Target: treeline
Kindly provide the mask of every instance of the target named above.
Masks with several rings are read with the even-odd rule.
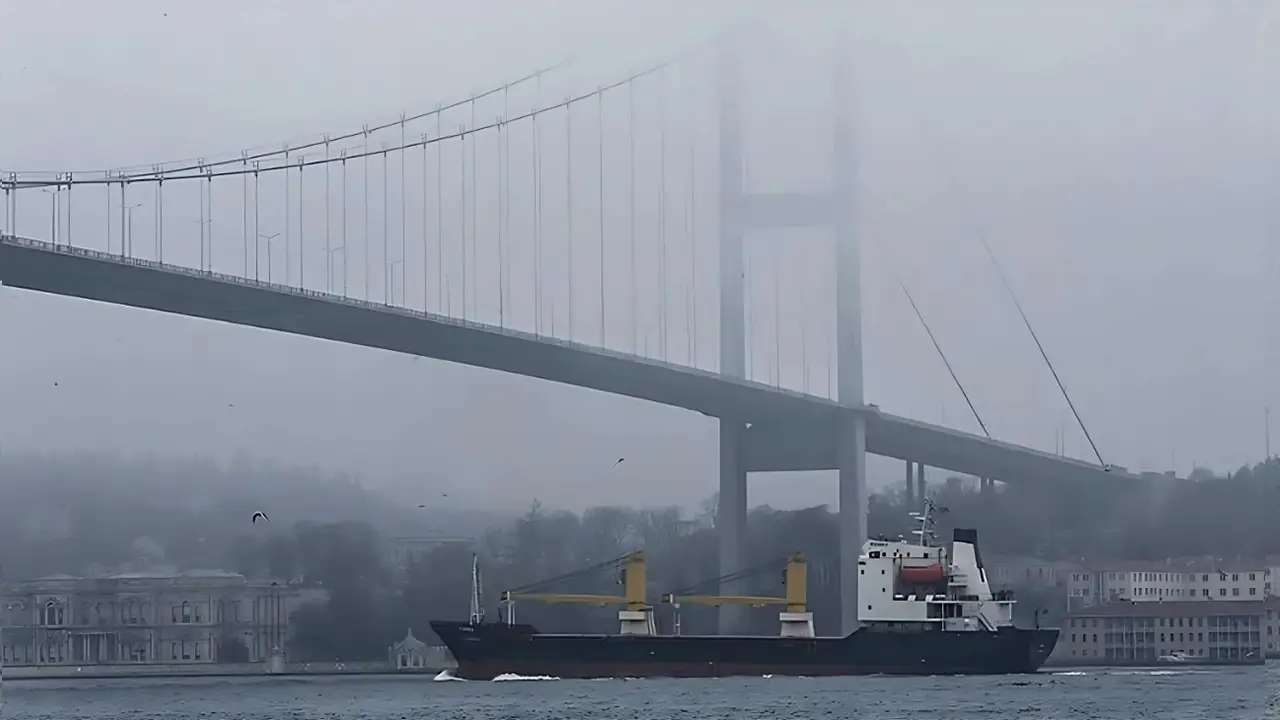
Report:
[[[236,569],[252,576],[269,574],[327,588],[331,599],[303,607],[293,618],[289,654],[298,660],[377,659],[410,627],[418,638],[435,642],[428,623],[434,619],[464,620],[469,610],[472,553],[478,555],[482,571],[484,607],[488,620],[502,619],[504,610],[497,601],[504,589],[524,588],[538,592],[621,595],[619,558],[642,547],[647,555],[648,593],[660,631],[671,632],[675,622],[673,609],[658,602],[663,593],[715,594],[718,589],[718,552],[713,511],[688,519],[677,509],[593,508],[581,514],[547,510],[536,504],[526,515],[472,543],[443,543],[403,569],[388,567],[375,530],[361,523],[303,524],[271,538],[245,539],[238,546]],[[766,507],[753,510],[749,516],[748,574],[736,592],[780,598],[786,556],[797,551],[808,558],[808,600],[819,634],[839,633],[840,611],[836,516],[826,506],[780,512]],[[549,632],[616,632],[618,607],[517,602],[517,619]],[[714,607],[683,605],[679,622],[683,633],[716,633],[719,620]],[[904,509],[877,495],[872,500],[872,533],[887,534],[908,528],[893,515]],[[1065,609],[1062,593],[1034,592],[1025,595],[1018,619],[1030,623],[1037,608],[1055,615]],[[776,633],[778,606],[746,609],[746,631],[764,634]]]
[[[0,578],[20,581],[54,573],[82,575],[123,570],[136,565],[168,565],[183,569],[224,568],[232,542],[249,531],[265,532],[250,523],[254,511],[265,511],[276,525],[287,527],[299,521],[331,522],[351,520],[372,524],[387,536],[420,534],[424,526],[439,534],[474,535],[508,516],[467,509],[405,507],[377,491],[368,490],[357,477],[310,468],[279,466],[239,457],[226,464],[202,458],[0,452]]]
[[[233,569],[251,576],[288,578],[298,585],[324,587],[330,599],[301,608],[292,618],[289,654],[298,660],[373,659],[384,657],[388,646],[411,628],[420,639],[435,641],[428,624],[432,619],[465,619],[469,611],[472,553],[480,556],[486,614],[497,620],[501,590],[535,585],[538,591],[621,595],[618,558],[643,547],[648,557],[648,585],[653,603],[665,592],[685,591],[715,594],[718,574],[717,547],[712,513],[685,519],[678,508],[640,509],[601,507],[580,514],[547,510],[536,504],[525,515],[470,542],[443,543],[403,568],[392,567],[383,540],[367,523],[304,523],[270,537],[245,537],[234,546]],[[833,552],[836,528],[825,507],[788,512],[760,508],[750,513],[751,565],[760,571],[745,580],[741,591],[757,595],[780,595],[785,556],[796,551],[809,553],[811,602],[820,630],[835,633],[838,627],[838,573]],[[550,632],[616,631],[616,608],[520,603],[517,617]],[[681,619],[683,632],[716,632],[716,614],[711,608],[684,608]],[[764,633],[776,624],[777,608],[752,610],[751,625]],[[658,622],[670,629],[671,615],[659,613]],[[560,576],[559,582],[539,582]]]
[[[9,581],[58,572],[77,574],[124,569],[132,564],[231,569],[253,576],[327,589],[330,601],[305,608],[296,615],[290,651],[298,658],[380,658],[407,627],[426,640],[430,618],[465,618],[468,608],[471,552],[479,553],[484,574],[487,611],[493,616],[499,592],[604,563],[634,549],[647,550],[652,600],[667,591],[714,592],[719,574],[714,498],[699,512],[659,509],[595,508],[577,515],[536,505],[519,518],[497,519],[477,513],[400,506],[350,477],[239,462],[221,466],[210,461],[0,455],[0,565]],[[949,511],[939,517],[943,538],[956,526],[979,528],[984,553],[1080,562],[1116,558],[1149,559],[1208,555],[1229,559],[1280,554],[1280,529],[1274,521],[1280,493],[1280,460],[1217,477],[1200,472],[1194,480],[1161,483],[1152,493],[1126,487],[1046,487],[1032,483],[1004,486],[986,497],[964,480],[930,487],[936,502]],[[742,585],[743,593],[780,594],[784,556],[799,551],[808,555],[810,604],[820,633],[838,632],[838,531],[832,510],[819,507],[786,512],[756,507],[749,519],[748,566],[761,570]],[[616,625],[616,609],[522,603],[517,616],[548,631],[611,631]],[[868,534],[894,537],[912,530],[901,491],[896,486],[869,498]],[[405,570],[392,566],[392,538],[403,535],[473,537],[475,542],[442,545]],[[554,592],[618,593],[617,573],[603,570],[542,588]],[[684,607],[681,619],[683,632],[714,632],[717,615],[710,608]],[[1023,613],[1061,603],[1061,593],[1021,591]],[[754,632],[776,631],[776,607],[748,611]],[[248,522],[256,509],[272,516],[267,526]],[[660,611],[657,621],[669,629],[672,617]]]
[[[534,585],[538,592],[621,594],[614,565],[589,573],[574,574],[641,548],[647,552],[650,601],[656,602],[664,592],[714,593],[719,572],[713,501],[701,513],[689,518],[676,509],[593,508],[579,515],[535,506],[521,518],[492,530],[474,544],[443,545],[413,564],[397,579],[396,572],[379,573],[377,582],[353,581],[340,592],[364,598],[314,607],[298,617],[292,651],[318,657],[355,653],[354,643],[362,643],[360,652],[374,656],[410,627],[419,638],[430,639],[429,619],[464,619],[468,611],[471,552],[480,555],[488,616],[501,612],[496,600],[502,590]],[[1226,559],[1280,554],[1280,533],[1274,525],[1275,499],[1280,498],[1280,463],[1272,462],[1216,478],[1205,475],[1160,486],[1153,492],[1117,488],[1081,489],[1010,485],[985,496],[961,479],[935,489],[932,497],[946,511],[939,516],[939,534],[946,539],[955,527],[976,527],[986,554],[1028,556],[1077,562],[1121,558],[1157,560],[1206,555]],[[752,595],[781,595],[781,570],[788,553],[804,552],[809,560],[809,604],[819,633],[833,634],[839,631],[838,531],[835,514],[825,506],[785,512],[763,507],[750,512],[747,566],[759,570],[739,590]],[[616,609],[520,602],[516,617],[550,632],[608,632],[616,629]],[[871,536],[898,537],[913,529],[901,493],[891,491],[870,497],[867,528]],[[1054,588],[1013,587],[1019,592],[1018,620],[1028,624],[1037,610],[1047,611],[1050,623],[1065,610],[1065,592]],[[717,627],[715,609],[684,606],[680,618],[683,633],[713,633]],[[778,607],[748,610],[751,632],[775,633]],[[337,577],[370,578],[368,565],[375,562],[373,533],[364,530],[358,535],[371,546],[359,555],[359,572],[334,571]],[[370,625],[351,630],[353,611],[372,609]],[[674,625],[670,609],[660,607],[656,620],[665,631]],[[572,576],[548,585],[538,581],[566,575]]]
[[[1074,562],[1121,558],[1159,561],[1164,559],[1209,556],[1225,560],[1256,559],[1280,553],[1280,460],[1273,459],[1220,477],[1199,469],[1188,479],[1162,480],[1144,488],[1121,484],[1088,487],[1024,485],[998,486],[999,492],[985,499],[971,489],[939,488],[936,498],[950,510],[946,522],[961,522],[981,529],[985,547],[992,552]]]

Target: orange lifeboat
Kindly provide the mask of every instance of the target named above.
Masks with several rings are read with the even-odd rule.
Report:
[[[922,567],[904,567],[900,569],[899,577],[902,582],[914,585],[935,585],[943,583],[946,578],[946,569],[941,563]]]

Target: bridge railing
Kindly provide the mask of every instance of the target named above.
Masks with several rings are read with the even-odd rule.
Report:
[[[728,375],[675,362],[664,361],[637,354],[530,332],[390,304],[357,299],[342,295],[224,273],[133,257],[13,235],[0,235],[0,242],[47,252],[71,255],[108,263],[132,266],[296,296],[368,310],[389,313],[537,342],[548,343],[562,347],[697,375],[756,389],[762,389],[809,401],[838,405],[837,401],[821,396]]]

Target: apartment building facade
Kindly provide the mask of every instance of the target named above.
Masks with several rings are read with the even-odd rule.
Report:
[[[123,663],[172,664],[263,661],[286,650],[291,613],[310,598],[306,592],[275,582],[251,582],[242,575],[220,571],[191,571],[159,570],[94,577],[56,575],[30,581],[7,584],[0,589],[0,623],[4,628],[0,657],[5,665],[86,665]]]
[[[1089,570],[1083,569],[1070,573],[1067,585],[1069,608],[1079,610],[1101,604],[1120,601],[1131,602],[1259,601],[1275,594],[1277,588],[1274,582],[1280,569],[1261,565],[1220,564],[1208,562],[1162,563],[1114,562]]]
[[[1280,658],[1280,598],[1273,597],[1264,601],[1265,610],[1264,619],[1264,653],[1268,659]]]
[[[1264,663],[1264,628],[1272,626],[1267,620],[1267,604],[1260,600],[1219,603],[1185,600],[1152,603],[1134,602],[1117,602],[1094,605],[1074,612],[1063,620],[1059,639],[1051,658],[1054,663],[1076,665],[1103,665],[1152,664],[1164,657],[1181,655],[1197,663]]]

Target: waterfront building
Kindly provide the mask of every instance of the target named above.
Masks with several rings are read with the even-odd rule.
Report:
[[[1262,563],[1223,563],[1205,559],[1157,562],[1117,561],[1096,565],[1090,570],[1079,570],[1070,574],[1067,587],[1069,606],[1072,610],[1084,609],[1095,605],[1123,601],[1130,602],[1260,601],[1275,594],[1274,569]]]
[[[1184,600],[1168,602],[1115,602],[1092,606],[1075,611],[1063,619],[1059,639],[1051,659],[1058,664],[1095,665],[1154,664],[1164,658],[1181,658],[1198,663],[1263,663],[1263,634],[1266,616],[1265,602],[1259,600],[1226,602]]]
[[[249,581],[242,575],[221,571],[159,569],[91,577],[53,575],[30,581],[7,583],[0,590],[0,623],[4,628],[0,659],[6,665],[170,664],[233,662],[260,662],[286,652],[290,616],[297,607],[320,596],[314,593],[273,581]]]

